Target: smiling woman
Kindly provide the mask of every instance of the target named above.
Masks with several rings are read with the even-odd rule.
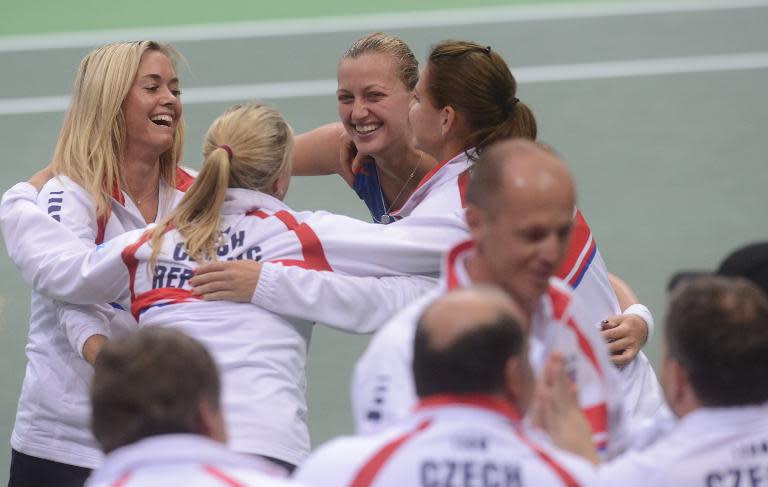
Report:
[[[47,183],[38,197],[38,203],[54,219],[65,225],[91,246],[98,244],[164,216],[175,206],[193,178],[178,169],[184,138],[184,131],[179,86],[174,60],[179,56],[173,47],[151,41],[113,43],[96,49],[82,60],[75,80],[73,96],[60,133],[51,168],[56,177]],[[107,337],[135,324],[131,314],[108,305],[80,307],[61,304],[33,291],[31,317],[26,355],[28,361],[11,442],[13,450],[9,485],[64,486],[82,485],[90,470],[101,464],[101,454],[90,433],[87,389],[93,371],[88,362],[93,360]]]

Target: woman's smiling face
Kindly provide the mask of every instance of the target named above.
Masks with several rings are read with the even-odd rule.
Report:
[[[337,97],[340,118],[346,130],[360,152],[374,157],[394,145],[409,143],[408,115],[412,94],[400,79],[398,65],[390,55],[378,53],[370,53],[354,58],[343,58],[339,64]]]
[[[161,51],[149,50],[143,54],[134,82],[123,104],[123,111],[125,119],[127,143],[129,147],[143,152],[148,151],[159,155],[173,147],[175,129],[182,112],[180,97],[179,82],[171,62]]]

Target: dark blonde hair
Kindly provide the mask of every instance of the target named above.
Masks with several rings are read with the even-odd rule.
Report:
[[[419,76],[418,67],[418,62],[415,56],[407,44],[398,37],[385,33],[377,32],[368,35],[357,40],[349,47],[341,59],[350,58],[354,59],[366,54],[385,54],[390,56],[395,60],[397,67],[400,79],[410,92],[415,88]]]
[[[488,146],[498,140],[510,137],[519,137],[535,140],[537,135],[537,124],[531,109],[516,97],[517,87],[516,81],[502,57],[490,48],[472,42],[462,41],[444,41],[434,46],[430,53],[427,66],[429,72],[428,95],[438,109],[449,105],[464,116],[471,132],[466,143],[467,149],[473,147],[480,153]]]
[[[213,358],[202,344],[177,329],[152,326],[142,328],[127,337],[107,343],[97,357],[91,384],[90,395],[92,410],[91,423],[93,435],[106,453],[151,436],[176,433],[200,434],[199,415],[201,403],[206,403],[216,410],[220,410],[220,384],[219,373]]]
[[[177,230],[184,238],[188,255],[197,262],[215,259],[220,234],[219,230],[220,214],[227,188],[241,188],[257,190],[271,195],[274,182],[283,174],[289,174],[293,139],[291,128],[279,111],[259,103],[232,107],[214,121],[208,130],[203,147],[204,163],[200,173],[175,210],[152,230],[150,266],[154,264],[161,249],[164,232],[171,227]],[[225,144],[231,149],[232,157],[225,148]]]
[[[125,188],[120,162],[126,143],[126,124],[122,106],[134,82],[142,56],[148,51],[156,51],[165,55],[176,70],[176,61],[182,57],[173,46],[154,41],[142,41],[113,43],[94,49],[81,61],[75,80],[72,99],[68,108],[53,156],[54,172],[68,177],[87,190],[96,203],[97,217],[107,216],[111,205],[110,200],[114,186]],[[160,176],[170,187],[175,187],[175,174],[182,153],[185,125],[181,115],[175,125],[172,147],[160,156]]]

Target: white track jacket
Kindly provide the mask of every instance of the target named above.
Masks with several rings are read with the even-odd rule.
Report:
[[[252,300],[253,303],[274,312],[304,319],[314,317],[324,323],[349,331],[368,333],[376,331],[393,316],[381,305],[388,297],[381,283],[373,282],[374,286],[360,278],[307,271],[301,269],[265,264]],[[602,320],[621,313],[618,301],[608,279],[608,272],[587,221],[579,210],[575,210],[573,230],[566,258],[555,275],[567,283],[585,304],[583,324],[598,327]],[[446,243],[451,244],[470,237],[464,216],[465,196],[472,163],[467,154],[463,152],[453,158],[438,165],[422,179],[417,188],[401,209],[392,214],[399,218],[436,219],[433,223],[435,234],[441,234],[446,223],[452,228],[458,226],[465,230],[459,239],[445,233]],[[664,402],[660,386],[646,356],[641,351],[632,362],[620,370],[623,404],[626,416],[632,419],[632,424],[644,423],[655,415]],[[336,308],[349,310],[347,313],[334,313],[329,303],[337,303]],[[316,314],[316,309],[328,309],[332,311],[321,315]],[[397,287],[396,281],[387,284]]]
[[[272,312],[304,319],[312,317],[326,325],[358,333],[371,333],[392,317],[396,310],[381,305],[387,298],[388,290],[375,282],[373,287],[365,279],[345,277],[338,274],[331,275],[269,264],[264,264],[252,302]],[[469,177],[469,169],[472,163],[463,151],[455,157],[436,166],[422,179],[414,192],[400,209],[390,213],[398,219],[394,224],[398,225],[412,221],[415,226],[427,225],[431,227],[435,238],[440,239],[448,248],[457,241],[466,239],[468,235],[464,218],[465,192]],[[396,280],[390,280],[385,286],[400,286]],[[317,314],[317,310],[328,309],[328,313]],[[346,309],[348,313],[337,313],[335,309]]]
[[[681,418],[668,434],[646,450],[628,453],[602,466],[599,471],[601,485],[608,486],[644,487],[651,486],[666,487],[689,486],[724,487],[755,487],[765,485],[768,481],[768,405],[757,406],[714,408],[700,408]]]
[[[319,487],[452,486],[561,486],[574,487],[595,485],[595,470],[582,459],[533,440],[522,429],[518,412],[508,404],[490,396],[476,395],[464,396],[439,395],[427,397],[419,403],[414,414],[396,427],[381,433],[336,439],[319,448],[295,474],[295,478],[305,484]]]
[[[230,433],[230,445],[234,450],[260,454],[297,464],[308,454],[309,442],[306,423],[305,380],[306,353],[312,324],[304,320],[288,319],[250,304],[203,301],[192,295],[188,282],[197,266],[186,254],[181,236],[174,230],[166,232],[157,264],[152,271],[147,264],[151,251],[145,230],[131,231],[91,251],[35,208],[28,212],[19,200],[14,216],[25,224],[14,225],[14,239],[29,242],[16,260],[27,283],[52,297],[80,304],[116,300],[132,312],[141,325],[177,326],[206,344],[221,368],[223,380],[223,406]],[[220,260],[252,259],[323,271],[336,271],[365,276],[381,276],[411,273],[436,274],[445,245],[430,225],[419,225],[420,219],[405,220],[385,227],[323,212],[293,212],[279,200],[260,192],[229,188],[222,212],[221,229],[223,242],[217,252]],[[391,305],[403,307],[405,299],[394,297]]]
[[[86,483],[84,487],[165,487],[170,486],[201,487],[298,487],[298,484],[279,477],[279,469],[265,460],[234,453],[221,444],[202,436],[187,434],[174,434],[150,437],[116,450],[107,456],[102,467],[93,473]]]
[[[81,357],[83,343],[94,334],[113,335],[123,333],[136,324],[128,312],[109,306],[72,306],[59,303],[40,293],[33,292],[28,340],[26,348],[27,364],[11,440],[13,449],[32,456],[93,469],[101,463],[102,454],[90,432],[90,407],[88,403],[88,389],[93,368]],[[48,182],[39,195],[29,184],[20,184],[9,190],[2,206],[2,221],[20,216],[14,209],[6,206],[16,196],[26,198],[34,210],[36,201],[42,211],[38,211],[44,225],[56,229],[65,227],[80,240],[81,245],[90,248],[130,230],[144,228],[146,224],[138,209],[126,195],[119,191],[114,191],[109,218],[97,219],[93,200],[85,190],[63,175]],[[35,225],[17,224],[10,227],[3,226],[7,249],[12,258],[29,250],[29,243],[46,244]],[[176,175],[176,189],[161,182],[158,217],[162,218],[174,207],[192,181],[192,176],[179,169]],[[14,238],[18,226],[24,227],[26,237]],[[33,258],[29,264],[35,267],[39,264]],[[55,224],[52,219],[59,221],[61,225]],[[55,233],[53,243],[59,238]]]
[[[623,414],[618,374],[608,358],[606,346],[596,327],[586,324],[583,317],[589,315],[582,301],[559,279],[551,278],[548,292],[542,296],[532,318],[530,330],[530,359],[535,372],[540,372],[549,354],[555,350],[563,353],[569,373],[579,387],[580,403],[592,427],[595,445],[603,455],[612,456],[623,447]],[[408,416],[417,401],[412,374],[413,342],[417,321],[424,309],[438,297],[454,289],[466,287],[472,284],[464,265],[466,257],[474,250],[473,241],[464,241],[448,252],[442,278],[437,288],[406,308],[376,334],[356,366],[353,374],[352,391],[353,412],[358,432],[376,431]]]

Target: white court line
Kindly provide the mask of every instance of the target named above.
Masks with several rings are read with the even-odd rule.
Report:
[[[515,78],[523,84],[576,80],[607,79],[629,77],[741,70],[768,69],[768,52],[757,52],[722,55],[632,60],[625,61],[522,67],[514,68]],[[218,102],[238,102],[246,100],[288,99],[292,98],[334,95],[337,87],[336,79],[250,84],[246,85],[225,85],[184,89],[183,101],[185,105]],[[42,97],[0,99],[0,115],[14,115],[65,111],[69,102],[69,96],[46,96]]]
[[[0,52],[11,52],[68,48],[86,48],[120,40],[151,39],[172,42],[214,40],[330,33],[469,25],[547,20],[693,12],[762,7],[768,7],[768,0],[676,0],[652,2],[634,2],[614,4],[598,3],[492,7],[329,17],[224,23],[200,25],[49,34],[40,35],[0,36]]]

